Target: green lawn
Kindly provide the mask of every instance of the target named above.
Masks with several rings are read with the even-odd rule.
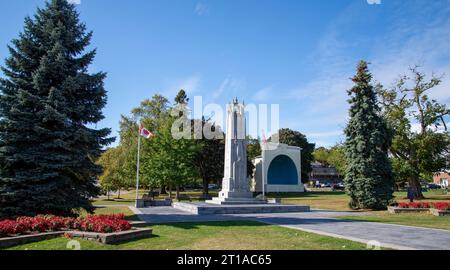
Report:
[[[268,194],[268,197],[274,197],[281,198],[281,203],[292,204],[300,204],[309,205],[313,208],[317,208],[331,210],[335,210],[346,211],[350,210],[348,204],[349,199],[347,195],[343,192],[309,192],[305,193],[288,193]]]
[[[349,197],[343,192],[331,192],[318,192],[296,193],[267,194],[270,197],[276,197],[281,198],[282,203],[295,204],[304,204],[309,205],[313,208],[316,208],[329,210],[348,211],[352,210],[348,207]],[[446,194],[441,190],[437,190],[433,191],[425,192],[424,195],[426,197],[426,201],[446,201],[450,200],[450,195]],[[397,192],[393,195],[395,195],[397,201],[404,201],[406,197],[406,192]]]
[[[382,211],[378,212],[372,212],[368,215],[362,216],[355,216],[341,217],[341,219],[349,220],[353,220],[373,222],[378,222],[395,224],[412,226],[423,227],[431,228],[444,229],[450,230],[450,216],[440,217],[435,216],[428,213],[411,213],[391,214],[386,211]]]
[[[93,205],[134,205],[135,201],[136,194],[133,190],[133,192],[120,195],[120,199],[117,198],[117,195],[110,196],[110,201],[106,196],[102,196],[93,200]],[[198,191],[189,191],[180,193],[182,194],[190,196],[193,201],[199,201],[202,194],[202,192]],[[147,190],[139,190],[139,196],[141,197],[149,191]],[[170,195],[160,195],[162,196],[156,197],[156,199],[163,199]],[[217,196],[218,192],[216,191],[211,191],[210,194],[212,196]],[[175,192],[172,193],[172,198],[175,199]]]
[[[89,241],[79,240],[81,244],[81,249],[86,250],[172,250],[265,250],[271,249],[280,250],[294,249],[303,250],[361,250],[366,249],[366,245],[359,243],[341,239],[309,233],[287,228],[250,221],[229,221],[225,222],[185,223],[158,225],[152,226],[154,236],[151,238],[134,241],[116,245],[104,245]],[[69,240],[61,237],[55,239],[13,247],[12,250],[65,250]]]
[[[134,205],[135,201],[136,193],[134,192],[129,192],[131,193],[122,194],[120,195],[120,199],[116,198],[119,196],[115,195],[110,195],[110,200],[108,200],[107,196],[102,196],[93,200],[93,205]],[[139,196],[141,196],[149,191],[141,190],[139,192]]]
[[[127,220],[132,221],[139,221],[138,217],[127,207],[125,205],[124,207],[120,206],[113,206],[109,207],[99,207],[95,210],[94,214],[101,214],[105,215],[114,214],[125,214]],[[84,211],[80,213],[80,216],[84,216],[88,214],[88,213]]]

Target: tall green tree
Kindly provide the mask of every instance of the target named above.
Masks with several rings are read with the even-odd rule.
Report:
[[[217,183],[221,181],[223,177],[224,169],[225,141],[222,139],[217,138],[209,139],[204,136],[201,137],[203,138],[195,140],[200,149],[195,157],[194,162],[199,172],[200,178],[202,179],[203,193],[205,199],[209,193],[208,184],[213,183]],[[220,128],[213,123],[209,120],[202,118],[202,120],[192,120],[192,126],[195,126],[195,122],[201,122],[201,127],[205,130],[209,130],[213,132],[219,131],[223,134]]]
[[[119,145],[122,153],[125,157],[125,160],[121,168],[125,182],[130,184],[130,186],[134,186],[136,177],[138,134],[139,124],[142,123],[145,128],[157,134],[161,122],[160,119],[168,116],[169,112],[169,103],[167,99],[160,95],[155,95],[150,99],[144,99],[137,108],[132,109],[131,116],[121,116],[119,133],[120,137],[120,141]],[[158,179],[151,179],[144,169],[145,165],[151,157],[151,146],[153,138],[149,140],[141,139],[141,151],[140,162],[141,164],[140,181],[141,186],[148,188],[155,188],[160,187]],[[165,191],[163,187],[161,191]]]
[[[10,55],[6,60],[6,66],[1,68],[6,77],[0,81],[0,218],[21,215],[49,214],[68,215],[74,214],[74,209],[83,208],[89,211],[94,210],[89,198],[99,195],[99,189],[96,185],[96,179],[103,169],[95,163],[103,148],[114,140],[107,137],[110,133],[110,129],[94,129],[93,125],[103,119],[102,110],[106,103],[106,91],[103,84],[106,74],[102,72],[91,74],[87,71],[95,56],[96,50],[84,52],[91,40],[92,32],[87,32],[85,24],[80,22],[75,6],[64,0],[52,0],[45,3],[45,8],[39,8],[33,18],[26,17],[23,32],[14,40],[9,48]]]
[[[385,209],[389,203],[393,200],[394,182],[391,165],[388,158],[388,150],[391,140],[386,124],[380,114],[380,109],[377,103],[377,97],[371,82],[372,76],[368,69],[368,64],[364,61],[360,61],[357,68],[357,74],[351,79],[356,85],[348,91],[350,108],[349,113],[350,119],[345,131],[346,138],[345,147],[345,154],[347,162],[347,170],[345,180],[346,186],[346,190],[351,199],[350,204],[351,208],[378,209]]]
[[[262,152],[261,151],[261,144],[259,140],[260,139],[254,139],[250,136],[248,136],[247,139],[247,155],[250,161],[251,160],[252,160],[258,156],[261,156]]]
[[[346,163],[344,151],[344,148],[342,144],[337,144],[329,149],[322,147],[317,148],[313,154],[315,162],[316,161],[327,166],[331,166],[335,167],[341,176],[345,176],[346,167]]]
[[[188,98],[186,93],[185,90],[181,89],[178,93],[176,97],[175,98],[175,104],[187,104],[189,102],[189,98]]]
[[[429,97],[430,91],[441,83],[441,78],[433,75],[428,81],[425,74],[417,66],[410,68],[410,75],[402,75],[391,89],[385,89],[379,84],[377,88],[384,118],[393,132],[393,142],[389,149],[392,156],[393,166],[398,185],[406,181],[415,192],[415,197],[419,199],[424,198],[421,189],[420,178],[431,178],[433,173],[445,169],[450,169],[447,161],[450,147],[450,139],[445,120],[446,116],[450,115],[450,110],[444,105]],[[419,125],[418,131],[411,128],[414,123]]]
[[[179,139],[174,138],[172,134],[172,126],[175,120],[172,116],[160,119],[161,123],[154,137],[149,140],[149,149],[143,155],[143,160],[146,161],[142,163],[143,174],[146,174],[154,185],[165,186],[169,187],[169,194],[171,195],[173,188],[176,188],[176,197],[179,197],[180,186],[194,182],[199,177],[199,173],[195,163],[195,159],[200,149],[199,145],[194,140],[181,138]]]
[[[312,170],[311,164],[314,159],[313,154],[315,148],[315,144],[309,143],[306,136],[300,132],[289,129],[280,129],[277,135],[279,143],[287,144],[291,146],[296,146],[302,148],[301,153],[301,175],[303,183],[307,183],[309,179],[309,174]],[[272,138],[268,139],[272,141]]]
[[[133,182],[131,178],[126,177],[126,168],[125,164],[127,156],[127,153],[123,147],[124,146],[118,146],[114,148],[110,148],[103,153],[98,160],[97,163],[103,167],[103,172],[101,176],[100,174],[99,181],[100,185],[103,191],[107,192],[109,199],[109,193],[112,191],[118,191],[118,198],[120,198],[120,190],[132,186]]]
[[[313,153],[314,160],[326,166],[330,165],[329,162],[330,150],[324,147],[320,147],[316,149],[315,150]]]
[[[330,149],[330,154],[328,158],[328,163],[337,169],[338,173],[345,178],[347,166],[347,162],[345,156],[344,146],[341,144],[337,144]]]

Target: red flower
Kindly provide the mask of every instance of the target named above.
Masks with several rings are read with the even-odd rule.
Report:
[[[124,219],[126,215],[120,214],[118,215],[92,215],[82,218],[61,217],[49,215],[42,215],[34,217],[20,217],[15,220],[6,220],[0,221],[0,237],[22,234],[29,232],[38,232],[55,231],[67,229],[72,229],[84,231],[104,233],[108,233],[120,231],[125,231],[131,229],[131,224]]]
[[[449,210],[450,208],[450,203],[444,202],[437,202],[433,204],[433,208],[434,208],[438,210]]]

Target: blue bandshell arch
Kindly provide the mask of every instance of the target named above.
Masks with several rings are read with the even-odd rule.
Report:
[[[295,164],[291,158],[285,155],[280,155],[275,157],[270,164],[268,171],[268,179],[267,183],[270,185],[298,185],[298,174],[297,169]]]

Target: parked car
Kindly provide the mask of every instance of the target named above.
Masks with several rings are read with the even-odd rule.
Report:
[[[345,188],[344,184],[340,183],[338,184],[336,184],[332,186],[332,189],[336,191],[339,190],[345,190]]]
[[[216,184],[209,184],[208,187],[208,189],[213,190],[219,189],[219,186]]]
[[[443,188],[439,185],[433,183],[429,183],[427,186],[428,189],[440,189]]]

